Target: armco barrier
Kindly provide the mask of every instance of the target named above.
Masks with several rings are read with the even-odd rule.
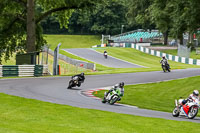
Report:
[[[3,77],[17,76],[19,75],[18,68],[18,66],[16,65],[8,65],[4,66],[5,65],[2,66],[3,70],[3,75],[2,73]]]
[[[96,67],[94,63],[89,63],[87,62],[74,59],[73,59],[61,54],[59,54],[59,59],[60,59],[66,62],[75,66],[78,66],[79,68],[80,64],[83,64],[83,66],[80,66],[83,68],[92,70],[96,70]],[[53,56],[54,54],[54,52],[50,49],[49,49],[48,53]],[[101,45],[99,47],[104,47],[107,45]],[[44,48],[44,51],[47,51],[47,48]]]
[[[49,75],[48,65],[43,65],[43,76]]]
[[[133,43],[111,43],[113,44],[109,44],[109,46],[117,46],[119,45],[120,47],[133,48],[145,53],[159,57],[165,56],[168,60],[171,60],[177,62],[188,64],[196,65],[200,65],[200,60],[196,59],[189,58],[176,56],[158,51],[143,47]],[[91,47],[94,47],[92,48],[98,47],[100,47],[96,45]]]
[[[18,66],[19,70],[19,75],[17,76],[34,76],[34,71],[35,65],[20,65]]]
[[[4,77],[19,76],[39,76],[48,75],[48,66],[46,65],[0,65],[0,77]]]
[[[43,66],[41,65],[35,65],[34,74],[34,76],[42,76],[43,74]]]

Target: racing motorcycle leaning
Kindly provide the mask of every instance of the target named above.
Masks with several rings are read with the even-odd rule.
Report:
[[[73,76],[69,82],[68,90],[69,89],[73,87],[77,87],[76,86],[80,87],[81,83],[82,82],[78,80],[80,80],[78,76]]]
[[[199,105],[199,100],[197,99],[187,99],[187,103],[183,105],[181,104],[184,99],[180,99],[178,100],[179,101],[175,100],[175,107],[172,113],[173,116],[176,117],[181,116],[185,116],[189,118],[189,119],[193,119],[198,113]]]
[[[120,90],[119,89],[115,89],[113,90],[107,94],[107,92],[104,93],[104,97],[102,101],[102,103],[106,103],[107,102],[111,105],[112,105],[121,99],[120,92]]]
[[[103,54],[105,59],[109,58],[108,57],[107,51],[103,51],[105,52]]]
[[[170,72],[170,67],[168,63],[164,62],[162,62],[162,68],[165,73],[167,71]]]

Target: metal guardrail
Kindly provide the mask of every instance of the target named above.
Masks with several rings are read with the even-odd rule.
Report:
[[[19,71],[19,76],[34,76],[34,73],[35,65],[20,65],[18,66],[19,70],[18,73]]]
[[[59,59],[60,59],[66,62],[75,66],[83,68],[92,70],[96,70],[96,65],[94,63],[90,63],[83,61],[78,60],[70,58],[64,55],[60,54],[59,55]],[[49,49],[48,53],[53,56],[54,56],[54,52],[50,49]],[[46,48],[45,47],[44,51],[48,50]]]
[[[7,66],[2,66],[3,69],[2,70],[3,74],[2,72],[3,77],[17,76],[18,76],[19,72],[18,70],[18,66],[14,65],[5,65]]]
[[[0,65],[0,77],[4,77],[19,76],[41,76],[48,75],[48,66],[46,65]]]

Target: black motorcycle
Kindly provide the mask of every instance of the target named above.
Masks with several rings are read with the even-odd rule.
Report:
[[[164,63],[163,61],[162,66],[163,72],[167,72],[166,71],[170,72],[170,67],[168,63]]]
[[[105,59],[107,59],[108,55],[107,56],[107,52],[103,52],[105,53],[103,54]]]
[[[73,88],[71,87],[76,87],[76,86],[80,87],[81,86],[81,82],[78,76],[74,76],[74,78],[73,76],[69,82],[68,90],[69,89]]]

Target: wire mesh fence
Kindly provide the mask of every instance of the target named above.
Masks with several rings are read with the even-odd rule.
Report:
[[[59,55],[59,59],[60,71],[61,75],[71,74],[75,74],[83,72],[90,72],[95,70],[96,68],[95,69],[95,64],[82,61],[74,59],[72,59],[64,55],[60,54]],[[52,75],[53,69],[53,58],[54,52],[50,49],[47,48],[49,47],[43,47],[42,54],[41,52],[42,56],[41,55],[40,59],[41,57],[40,64],[47,64],[49,68],[49,73],[51,73]]]

